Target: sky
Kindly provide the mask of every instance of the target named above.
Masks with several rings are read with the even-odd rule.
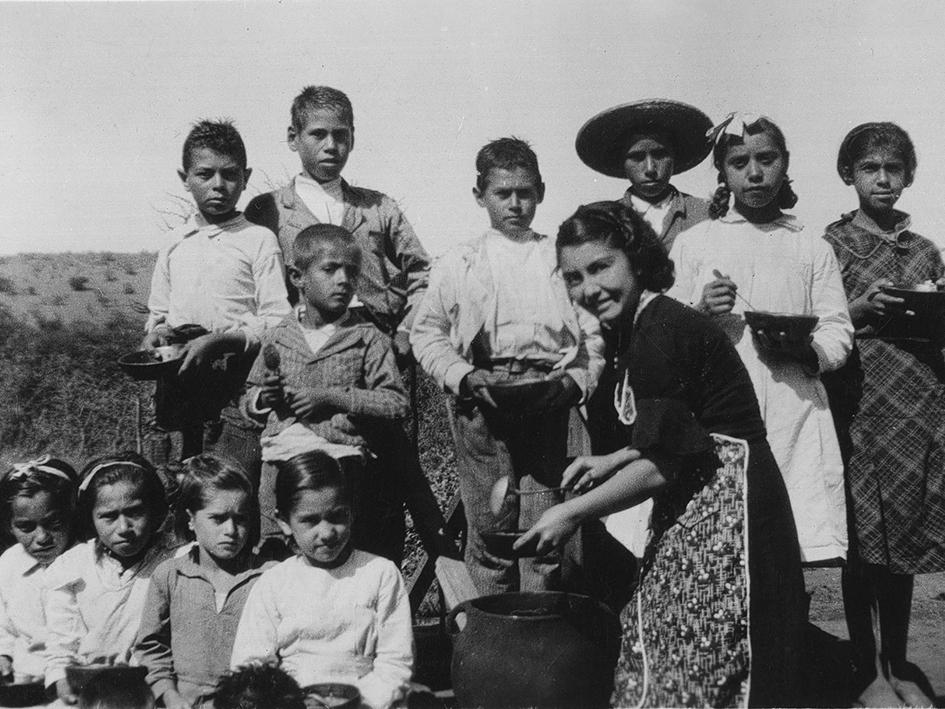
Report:
[[[434,256],[479,233],[489,224],[472,197],[475,153],[486,141],[511,134],[528,139],[536,150],[548,190],[533,227],[549,235],[581,203],[620,196],[627,184],[585,168],[573,150],[576,132],[589,117],[615,104],[652,97],[679,99],[699,107],[716,122],[735,109],[766,114],[784,129],[791,153],[790,176],[800,200],[793,212],[815,231],[856,206],[855,194],[835,174],[836,151],[847,130],[869,120],[894,120],[910,132],[920,157],[916,180],[898,205],[913,214],[914,229],[945,247],[945,82],[944,3],[934,2],[689,0],[533,1],[320,1],[316,2],[0,3],[0,255],[21,252],[157,250],[166,221],[174,222],[186,197],[177,177],[182,142],[191,124],[200,118],[231,117],[243,135],[254,172],[244,199],[282,184],[300,169],[285,142],[291,100],[305,84],[327,84],[346,91],[355,105],[355,146],[344,175],[352,183],[381,190],[398,200],[423,243]],[[715,172],[708,161],[674,180],[680,189],[706,197],[715,187]]]

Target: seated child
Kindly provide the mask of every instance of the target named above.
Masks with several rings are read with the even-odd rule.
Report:
[[[46,456],[13,466],[0,481],[0,499],[4,526],[17,542],[0,556],[0,675],[22,681],[32,678],[41,679],[45,673],[47,628],[42,603],[42,589],[48,566],[72,545],[74,536],[72,523],[75,507],[77,476],[73,468],[61,460]]]
[[[237,626],[248,592],[266,567],[251,551],[258,537],[258,511],[254,486],[242,470],[212,454],[201,454],[185,461],[177,504],[179,536],[196,541],[185,555],[163,562],[153,573],[138,634],[136,652],[141,664],[148,668],[148,681],[156,695],[168,709],[188,709],[212,694],[218,678],[227,670]]]
[[[55,684],[59,699],[73,705],[76,700],[64,676],[67,665],[101,662],[125,662],[129,659],[143,611],[150,577],[160,563],[174,554],[161,537],[160,529],[167,512],[164,489],[156,470],[147,460],[132,451],[103,457],[93,461],[83,470],[78,491],[77,519],[80,537],[87,540],[60,555],[46,572],[44,605],[48,630],[45,678],[47,687]]]
[[[342,226],[353,235],[363,254],[362,272],[357,291],[357,298],[364,311],[364,316],[394,340],[399,357],[410,352],[407,338],[414,308],[426,287],[430,265],[429,257],[395,202],[383,193],[349,185],[341,176],[354,143],[353,109],[350,100],[342,91],[326,86],[308,86],[294,100],[291,107],[291,123],[286,133],[290,149],[298,153],[303,171],[283,188],[255,197],[246,208],[246,218],[277,233],[285,262],[291,261],[293,243],[301,230],[318,223]]]
[[[554,558],[524,559],[517,568],[513,562],[487,553],[480,532],[490,529],[528,529],[545,510],[559,502],[557,493],[523,495],[497,516],[489,509],[490,492],[500,477],[508,476],[516,489],[536,491],[559,486],[566,463],[569,409],[583,401],[592,390],[603,366],[602,341],[596,319],[572,304],[557,268],[554,241],[529,229],[544,192],[536,155],[526,142],[512,137],[493,141],[480,150],[476,160],[477,180],[473,192],[479,205],[487,210],[492,228],[479,237],[448,252],[435,266],[428,291],[418,310],[410,339],[418,362],[433,379],[456,397],[450,412],[456,450],[459,485],[469,527],[465,557],[471,576],[482,595],[511,591],[552,589],[560,585],[560,562]],[[557,392],[536,409],[514,412],[497,410],[487,388],[494,382],[534,378],[554,380]]]
[[[78,709],[155,709],[155,699],[146,681],[139,678],[125,678],[117,682],[112,677],[100,676],[89,681],[83,688],[78,699]]]
[[[305,703],[302,691],[297,682],[274,663],[252,663],[223,675],[219,680],[214,696],[213,709],[305,709]]]
[[[392,562],[352,547],[351,534],[353,519],[351,489],[336,462],[326,454],[317,451],[296,456],[279,470],[276,492],[279,524],[294,540],[299,553],[265,572],[250,592],[237,633],[230,666],[237,667],[250,661],[275,659],[302,687],[318,682],[342,682],[358,686],[365,705],[374,709],[387,707],[404,696],[412,671],[413,662],[411,617],[408,596],[399,570]]]
[[[407,415],[408,403],[387,337],[348,308],[360,275],[361,253],[352,235],[339,226],[320,224],[305,228],[294,241],[288,273],[300,296],[295,311],[262,335],[263,350],[250,373],[243,408],[249,417],[266,423],[261,442],[265,465],[260,487],[264,535],[275,533],[275,464],[307,451],[320,450],[344,462],[345,470],[364,483],[355,488],[356,505],[365,522],[355,540],[359,546],[399,561],[403,544],[403,509],[389,476],[381,473],[373,454],[383,453],[372,445],[372,437],[386,424]],[[271,366],[273,353],[278,354],[276,367],[267,366],[267,351]]]
[[[148,304],[150,312],[143,347],[150,349],[182,338],[183,325],[196,325],[210,332],[188,341],[177,379],[159,381],[156,397],[156,429],[149,439],[149,454],[158,465],[168,463],[169,445],[164,431],[179,430],[184,434],[179,460],[201,452],[205,445],[218,448],[242,464],[251,475],[258,475],[257,431],[247,426],[235,407],[227,405],[239,390],[255,355],[261,333],[291,312],[285,289],[283,263],[274,234],[250,222],[235,208],[250,176],[243,140],[229,122],[202,121],[194,126],[183,143],[183,168],[177,171],[186,189],[193,196],[197,209],[196,214],[169,234],[155,264]],[[208,438],[204,441],[204,426],[208,424]]]

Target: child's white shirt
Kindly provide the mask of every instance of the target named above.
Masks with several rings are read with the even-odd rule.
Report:
[[[15,673],[42,677],[45,671],[47,629],[43,606],[44,584],[47,568],[28,553],[21,544],[17,543],[5,551],[0,558],[0,655],[7,655],[12,659]]]
[[[333,569],[313,567],[301,556],[294,557],[265,572],[250,591],[236,635],[231,663],[234,669],[251,661],[278,658],[282,667],[303,687],[318,682],[338,681],[357,685],[366,705],[375,709],[387,707],[403,696],[412,673],[413,660],[412,631],[409,601],[400,571],[391,561],[356,549],[345,564]]]
[[[341,225],[344,215],[344,197],[340,177],[326,183],[320,183],[304,173],[296,176],[294,183],[296,193],[311,213],[322,223],[337,225]]]
[[[75,546],[61,555],[46,571],[44,604],[48,631],[45,679],[47,687],[65,677],[65,668],[71,664],[86,664],[97,658],[117,656],[118,663],[129,660],[141,619],[151,575],[156,566],[163,561],[187,550],[185,546],[175,550],[159,545],[152,548],[138,564],[125,570],[116,559],[98,550],[98,541],[92,540]]]

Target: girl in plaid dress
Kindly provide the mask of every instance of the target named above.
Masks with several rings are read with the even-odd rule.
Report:
[[[916,165],[915,149],[907,133],[892,123],[867,123],[854,128],[841,144],[837,166],[842,180],[856,190],[860,207],[827,227],[825,239],[832,245],[841,266],[859,357],[853,357],[830,388],[846,460],[852,524],[850,563],[843,575],[844,603],[859,681],[860,706],[932,706],[920,671],[905,661],[914,573],[945,571],[945,364],[942,334],[928,331],[919,317],[907,315],[903,299],[884,293],[883,286],[911,287],[926,281],[941,281],[945,267],[936,245],[909,230],[909,216],[893,208],[903,190],[912,183]]]

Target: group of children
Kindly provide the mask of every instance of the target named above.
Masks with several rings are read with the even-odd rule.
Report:
[[[480,593],[566,589],[569,577],[559,541],[575,531],[560,508],[576,411],[614,397],[613,367],[597,318],[571,301],[552,240],[530,229],[545,188],[534,151],[515,137],[492,141],[477,154],[474,197],[489,217],[488,231],[446,253],[434,267],[397,205],[382,193],[351,186],[340,177],[354,143],[353,110],[346,95],[330,87],[307,87],[293,101],[287,139],[303,169],[285,188],[253,198],[243,215],[236,206],[250,176],[244,144],[231,123],[202,121],[187,135],[179,175],[197,207],[193,217],[169,235],[155,266],[144,347],[181,346],[178,376],[158,383],[147,455],[121,454],[95,460],[78,475],[64,461],[48,457],[15,466],[0,483],[0,500],[15,542],[0,558],[0,672],[43,679],[63,703],[77,702],[65,674],[71,664],[132,661],[146,667],[153,695],[167,708],[244,706],[228,694],[282,692],[295,707],[298,687],[329,680],[356,684],[367,706],[387,707],[406,697],[413,665],[410,608],[398,565],[403,551],[404,471],[419,465],[399,423],[410,411],[402,374],[411,356],[447,392],[461,494],[468,521],[464,561]],[[941,458],[945,381],[940,342],[889,338],[885,327],[904,315],[903,301],[882,289],[945,276],[940,256],[893,206],[915,173],[915,152],[905,132],[891,124],[864,124],[841,147],[838,171],[857,191],[861,207],[817,237],[780,210],[794,206],[785,136],[769,118],[734,114],[716,127],[699,110],[673,101],[645,101],[605,111],[580,129],[577,152],[590,167],[632,183],[621,201],[642,216],[674,260],[677,278],[668,294],[713,318],[729,334],[750,374],[771,446],[790,495],[803,562],[832,563],[848,556],[846,500],[851,500],[854,542],[843,583],[865,705],[896,699],[918,706],[925,699],[905,660],[912,573],[945,569],[945,485]],[[748,329],[742,313],[755,309],[818,315],[809,343]],[[510,560],[487,551],[483,531],[530,529],[550,548],[536,558]],[[712,151],[720,185],[711,204],[674,189],[670,177],[701,162]],[[496,385],[537,379],[547,383],[542,397],[517,406],[496,405]],[[595,294],[597,308],[620,307],[621,283]],[[496,512],[489,500],[504,476],[515,491]],[[837,381],[833,416],[820,374],[838,370]],[[924,481],[921,493],[902,483],[906,468]],[[594,453],[615,451],[590,428]],[[884,638],[874,639],[870,613],[883,620]]]

